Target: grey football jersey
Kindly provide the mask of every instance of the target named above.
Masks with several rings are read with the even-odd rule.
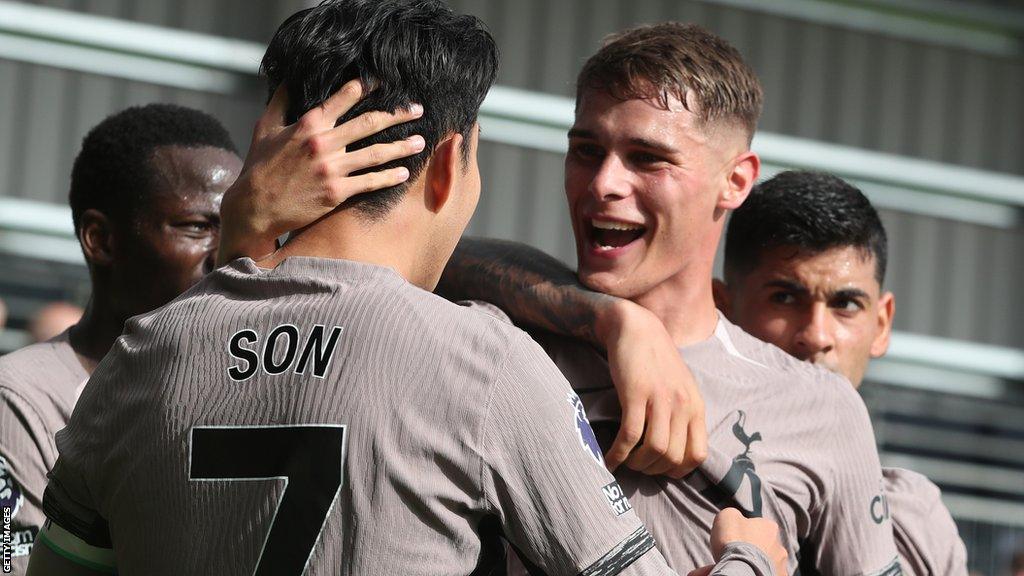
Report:
[[[615,474],[635,510],[661,545],[661,551],[676,570],[712,561],[707,542],[715,515],[724,507],[740,507],[747,515],[767,517],[779,523],[783,540],[790,552],[790,573],[797,569],[798,553],[805,556],[803,564],[829,575],[898,574],[899,566],[891,522],[882,497],[882,476],[870,421],[862,401],[846,380],[814,365],[800,361],[742,331],[722,317],[712,338],[681,349],[682,355],[695,376],[705,401],[710,453],[699,471],[682,480],[648,476],[621,467]],[[595,349],[578,341],[544,334],[534,334],[581,397],[601,443],[613,440],[621,413],[606,361]]]
[[[41,506],[47,473],[58,458],[53,435],[66,425],[78,396],[88,376],[69,343],[66,332],[48,341],[31,345],[0,357],[0,505],[11,513],[11,543],[10,552],[13,574],[23,574],[27,568],[27,558],[39,529],[45,519]]]
[[[964,576],[968,575],[966,548],[959,535],[957,527],[948,510],[942,502],[940,489],[923,475],[909,470],[898,468],[883,468],[886,502],[892,516],[897,547],[905,573],[916,576],[942,575],[955,576]]]
[[[314,575],[363,574],[486,574],[500,563],[500,533],[549,574],[664,574],[670,571],[603,464],[580,401],[542,350],[521,331],[489,315],[455,305],[407,283],[390,269],[342,260],[290,258],[272,270],[261,270],[246,258],[216,271],[168,306],[132,320],[92,377],[66,429],[56,436],[60,453],[43,504],[51,521],[94,546],[112,546],[119,574]],[[720,574],[770,574],[762,554],[739,547]]]

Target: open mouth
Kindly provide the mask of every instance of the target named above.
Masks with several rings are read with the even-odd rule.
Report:
[[[626,246],[642,237],[647,229],[643,225],[594,219],[590,219],[587,225],[588,232],[592,247],[601,251],[607,251]]]

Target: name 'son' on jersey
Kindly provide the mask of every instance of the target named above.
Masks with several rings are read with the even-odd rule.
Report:
[[[268,375],[279,375],[291,370],[300,375],[308,373],[317,378],[324,378],[341,335],[343,328],[335,325],[328,330],[324,325],[314,325],[304,337],[300,336],[299,328],[291,324],[282,324],[274,328],[264,337],[254,329],[242,329],[232,335],[228,343],[228,353],[236,362],[228,368],[228,374],[231,379],[239,382],[249,379],[261,370]]]

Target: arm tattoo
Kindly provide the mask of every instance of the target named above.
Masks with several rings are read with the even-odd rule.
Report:
[[[595,324],[599,309],[615,302],[615,297],[589,290],[579,283],[575,273],[563,263],[541,251],[519,243],[490,239],[462,238],[443,274],[437,288],[439,294],[451,300],[483,300],[499,306],[518,324],[578,338],[600,345],[595,330]]]

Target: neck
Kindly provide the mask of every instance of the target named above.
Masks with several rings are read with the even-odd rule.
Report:
[[[710,276],[690,282],[676,278],[670,279],[644,294],[631,299],[654,313],[661,321],[677,346],[682,347],[702,341],[710,337],[717,325],[718,317],[712,294]]]
[[[718,314],[714,302],[712,286],[712,274],[718,237],[716,236],[697,250],[698,256],[687,263],[683,269],[645,293],[632,298],[634,302],[648,309],[660,319],[676,345],[680,347],[696,343],[708,339],[713,333],[718,323]]]
[[[91,374],[100,361],[109,351],[116,339],[122,333],[126,317],[107,301],[97,297],[97,294],[104,294],[108,292],[94,283],[94,292],[80,321],[71,328],[69,334],[69,342],[78,357],[79,361],[87,372]]]
[[[268,257],[258,262],[261,267],[272,268],[288,257],[299,256],[340,259],[362,262],[391,268],[409,282],[427,289],[431,287],[429,276],[425,271],[419,248],[421,236],[415,222],[408,218],[401,204],[391,210],[381,221],[371,221],[360,215],[353,209],[336,211],[294,234],[283,247]]]

